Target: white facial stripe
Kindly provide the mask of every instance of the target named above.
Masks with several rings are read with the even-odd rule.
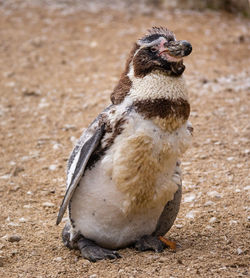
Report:
[[[162,43],[162,41],[166,41],[166,38],[162,37],[157,38],[159,39],[153,41],[149,43],[146,43],[140,40],[139,39],[138,44],[142,46],[140,49],[144,48],[145,47],[150,47],[154,45]]]

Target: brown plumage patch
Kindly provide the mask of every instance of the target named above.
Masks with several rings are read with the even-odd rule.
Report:
[[[131,62],[136,51],[139,47],[139,45],[135,44],[127,60],[125,70],[121,75],[120,79],[118,83],[114,89],[111,95],[111,100],[113,104],[120,104],[124,99],[129,92],[132,85],[132,83],[128,76],[127,75],[129,71],[129,65]]]
[[[131,87],[132,83],[130,79],[129,79],[127,75],[129,71],[129,65],[131,62],[133,58],[135,52],[138,48],[139,46],[136,44],[135,44],[127,60],[125,70],[121,75],[120,79],[118,83],[115,87],[110,97],[113,104],[118,104],[122,102],[125,97],[128,93]]]
[[[166,204],[166,202],[173,198],[174,193],[177,190],[176,185],[169,181],[165,184],[158,187],[156,185],[158,175],[164,171],[166,162],[169,155],[169,146],[166,144],[159,153],[154,151],[154,146],[152,140],[149,136],[141,134],[126,141],[126,142],[115,156],[115,163],[113,168],[112,177],[118,189],[127,195],[127,199],[123,205],[126,214],[133,213],[142,209],[151,208],[160,204],[158,203]]]
[[[180,98],[175,100],[171,99],[160,98],[158,99],[151,99],[135,101],[134,104],[136,111],[142,114],[146,117],[149,118],[158,117],[163,119],[168,118],[182,118],[185,120],[187,120],[189,116],[190,112],[190,105],[188,101],[184,99]]]
[[[185,120],[182,118],[170,117],[172,118],[161,118],[157,116],[157,117],[152,118],[152,120],[156,126],[157,126],[161,129],[166,132],[166,131],[171,132],[179,128],[184,124]]]
[[[111,100],[113,104],[120,104],[124,99],[129,92],[132,85],[132,83],[128,76],[127,77],[126,73],[123,73],[118,84],[117,85],[114,89],[113,93],[111,95]]]
[[[125,124],[126,120],[125,118],[122,118],[118,120],[115,124],[112,132],[112,136],[105,140],[104,140],[103,144],[105,147],[104,146],[104,151],[105,151],[110,148],[110,147],[114,142],[115,139],[123,130],[124,129],[123,126]]]

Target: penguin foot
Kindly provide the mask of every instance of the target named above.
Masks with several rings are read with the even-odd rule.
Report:
[[[143,251],[152,250],[158,253],[162,252],[164,250],[165,244],[160,240],[157,237],[149,235],[146,235],[141,238],[135,243],[135,249],[139,251]]]
[[[121,258],[121,257],[118,252],[103,248],[97,245],[97,244],[90,240],[85,238],[82,236],[79,237],[77,244],[83,258],[87,259],[92,262],[95,262],[99,260],[108,259],[114,259]]]
[[[63,229],[62,234],[62,240],[65,246],[69,248],[70,249],[78,249],[77,242],[78,241],[71,241],[70,238],[70,231],[71,227],[70,223],[66,223]]]

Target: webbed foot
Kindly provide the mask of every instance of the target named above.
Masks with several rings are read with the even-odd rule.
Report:
[[[114,259],[121,258],[121,257],[117,251],[115,251],[103,248],[97,245],[97,244],[90,240],[85,238],[82,236],[79,237],[77,244],[83,258],[87,259],[92,262],[95,262],[99,260],[108,259]]]
[[[66,223],[63,229],[62,234],[62,240],[65,246],[69,248],[70,249],[78,249],[77,242],[75,241],[71,241],[70,238],[70,231],[71,227],[70,223]]]
[[[165,247],[166,247],[164,243],[155,236],[147,235],[145,235],[136,242],[135,245],[136,250],[141,251],[152,250],[159,253],[163,251]]]

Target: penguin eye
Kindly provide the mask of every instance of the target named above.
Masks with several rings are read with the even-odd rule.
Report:
[[[158,50],[159,49],[155,46],[151,47],[151,49],[152,52],[157,52]]]

